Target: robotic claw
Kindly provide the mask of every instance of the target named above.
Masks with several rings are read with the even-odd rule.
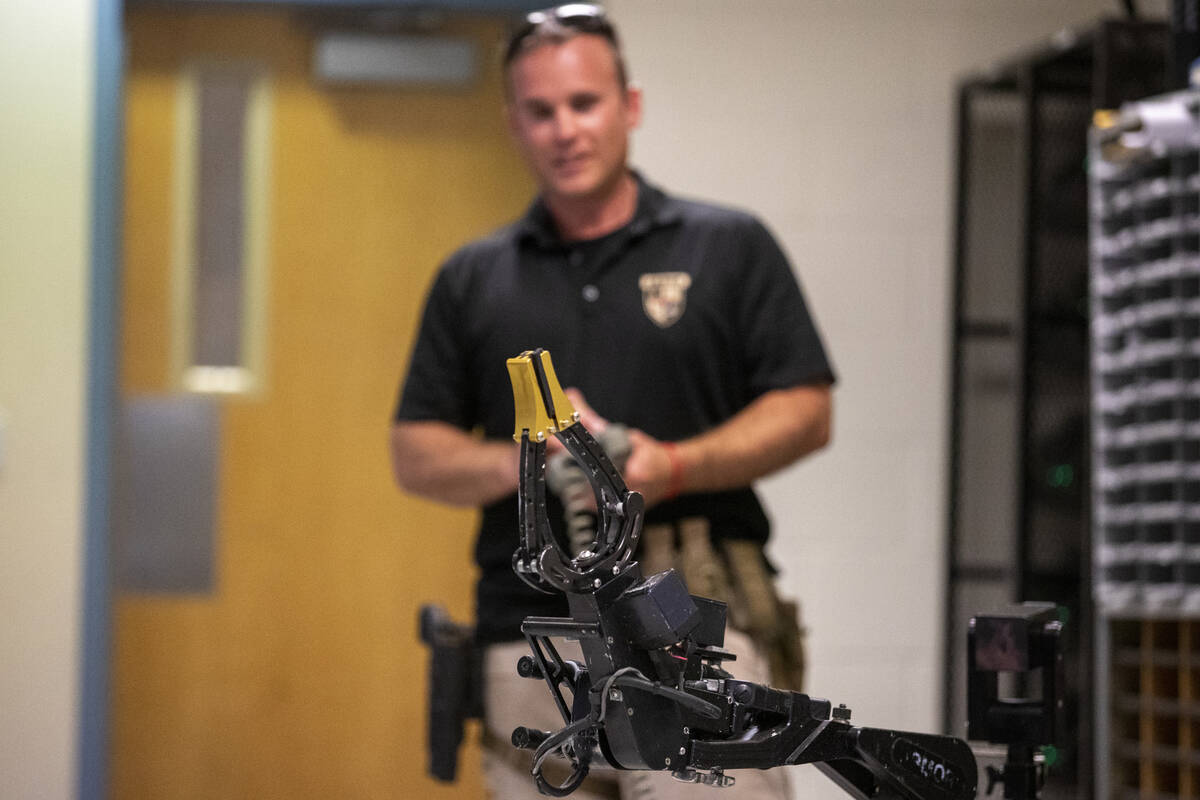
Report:
[[[538,349],[507,360],[516,406],[515,439],[520,443],[519,544],[512,563],[517,575],[536,590],[566,593],[570,618],[528,617],[521,626],[532,652],[517,664],[521,676],[544,680],[565,724],[559,731],[547,732],[518,727],[511,736],[515,747],[534,750],[533,778],[541,794],[562,797],[574,792],[594,765],[623,769],[667,770],[680,780],[727,787],[735,781],[724,770],[813,763],[855,798],[955,800],[976,797],[976,759],[965,742],[952,737],[851,726],[849,709],[814,697],[735,679],[723,666],[737,657],[723,648],[726,608],[723,603],[690,595],[673,569],[645,578],[632,557],[642,528],[642,496],[627,489],[622,477],[584,426],[558,383],[548,351]],[[590,548],[573,557],[552,532],[547,519],[544,471],[547,440],[554,435],[587,472],[597,502],[597,536]],[[565,782],[555,785],[542,775],[547,758],[563,756],[572,770]],[[551,642],[552,636],[579,640],[585,663],[562,659]]]

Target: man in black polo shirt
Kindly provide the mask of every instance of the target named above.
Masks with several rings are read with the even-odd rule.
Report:
[[[518,222],[461,249],[445,263],[431,288],[391,434],[396,481],[406,490],[452,504],[484,508],[475,554],[481,573],[477,591],[477,631],[488,647],[488,727],[505,739],[515,723],[534,724],[520,699],[516,720],[495,705],[545,687],[515,677],[520,621],[527,615],[564,615],[565,598],[536,594],[517,579],[510,566],[517,541],[517,449],[512,440],[513,406],[505,359],[538,346],[550,350],[561,382],[604,417],[629,425],[632,450],[624,470],[626,483],[646,498],[646,525],[705,518],[714,538],[766,542],[769,525],[751,483],[828,443],[833,373],[790,266],[772,236],[749,214],[667,196],[627,167],[628,141],[641,116],[641,93],[628,84],[615,33],[598,7],[576,4],[533,14],[511,42],[505,60],[508,117],[511,131],[539,186],[539,197]],[[722,797],[787,795],[782,783],[769,777]],[[486,771],[493,790],[508,798],[519,786],[508,785],[495,758]],[[745,675],[747,643],[727,645],[739,653],[739,677],[766,682],[766,675]],[[625,794],[650,775],[635,772],[622,779]],[[518,770],[514,774],[530,794],[533,783]],[[650,797],[667,797],[670,779]],[[584,422],[599,425],[589,408]]]

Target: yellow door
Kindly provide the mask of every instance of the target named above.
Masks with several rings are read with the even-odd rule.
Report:
[[[311,54],[320,19],[279,11],[195,11],[135,8],[128,12],[121,386],[124,400],[184,393],[176,367],[180,300],[171,278],[188,194],[180,191],[181,88],[194,65],[250,65],[260,74],[266,166],[247,169],[260,180],[258,200],[246,204],[262,234],[263,281],[252,312],[261,349],[254,392],[210,395],[219,406],[212,589],[189,594],[121,590],[114,593],[111,795],[119,800],[473,797],[482,794],[473,752],[464,750],[458,785],[446,787],[425,777],[425,654],[416,637],[418,604],[440,598],[459,619],[470,614],[472,516],[402,496],[391,485],[386,447],[388,422],[425,290],[438,263],[458,245],[518,215],[532,191],[503,128],[500,78],[493,58],[502,27],[492,20],[453,19],[441,33],[476,41],[481,77],[467,89],[333,88],[310,78]]]

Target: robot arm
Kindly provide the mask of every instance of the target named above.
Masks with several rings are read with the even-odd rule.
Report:
[[[518,728],[512,733],[515,746],[534,750],[533,780],[544,795],[566,796],[577,788],[594,764],[619,769],[667,770],[679,779],[726,787],[734,781],[724,770],[814,763],[855,798],[956,800],[975,797],[976,765],[967,743],[952,737],[856,727],[849,724],[850,709],[808,695],[738,680],[724,666],[737,657],[723,648],[726,610],[724,603],[690,595],[673,569],[644,578],[633,555],[642,528],[642,496],[628,490],[621,476],[578,417],[558,383],[548,352],[534,349],[508,361],[516,408],[515,438],[520,444],[520,541],[512,562],[518,577],[539,590],[567,594],[570,617],[529,617],[521,627],[532,653],[517,664],[521,676],[545,681],[565,725],[555,733]],[[546,440],[555,435],[584,469],[595,493],[598,513],[597,539],[576,557],[553,534],[547,521],[544,475]],[[541,771],[547,757],[564,756],[573,771],[559,786],[548,782]],[[585,663],[564,660],[553,646],[552,637],[578,639]]]

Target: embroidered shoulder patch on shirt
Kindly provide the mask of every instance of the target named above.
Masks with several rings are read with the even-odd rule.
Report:
[[[647,273],[640,276],[639,287],[642,291],[643,307],[648,318],[661,328],[670,327],[680,319],[685,310],[687,291],[691,284],[691,276],[685,272],[663,272],[661,273]]]

